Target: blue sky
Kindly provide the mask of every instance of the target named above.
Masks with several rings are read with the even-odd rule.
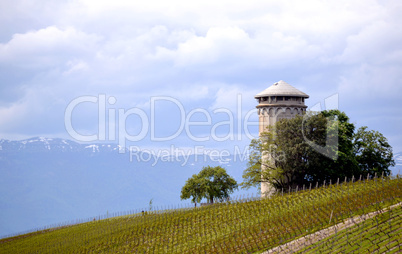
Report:
[[[248,146],[250,139],[238,124],[257,104],[253,96],[278,81],[283,80],[310,95],[306,105],[310,107],[337,93],[339,109],[347,113],[357,127],[365,125],[384,134],[396,152],[402,151],[402,117],[401,110],[402,78],[402,4],[399,0],[279,1],[122,1],[77,0],[65,1],[1,1],[0,8],[0,138],[17,140],[36,136],[72,138],[65,128],[65,112],[71,102],[84,96],[98,99],[97,103],[86,102],[78,105],[72,112],[72,126],[83,135],[99,135],[99,130],[109,133],[109,128],[119,130],[119,110],[134,113],[125,117],[125,131],[134,137],[146,131],[145,136],[133,143],[144,148],[178,147],[189,148],[199,145],[230,150],[235,146]],[[197,138],[210,137],[214,133],[220,138],[197,142],[184,130],[180,132],[181,123],[200,121],[205,125],[189,127],[192,136]],[[167,141],[152,140],[150,127],[152,97],[155,103],[154,136],[167,137],[179,132],[177,136]],[[106,97],[105,113],[106,127],[100,127],[98,108],[102,96]],[[232,122],[234,136],[230,136],[229,124],[212,128],[223,121]],[[256,137],[257,127],[251,126],[249,132]],[[140,113],[144,112],[148,120],[144,122]],[[250,121],[256,121],[256,113],[251,115]],[[233,119],[228,115],[227,110],[232,111]],[[109,135],[105,135],[105,142],[110,141]]]

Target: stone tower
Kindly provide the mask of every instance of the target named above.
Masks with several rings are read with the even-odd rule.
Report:
[[[285,82],[281,80],[281,81],[275,83],[255,96],[259,103],[257,107],[259,118],[259,134],[265,131],[269,125],[273,125],[279,120],[284,118],[289,119],[302,114],[306,111],[305,99],[309,98],[309,96]],[[272,191],[268,183],[261,183],[261,189],[262,195],[269,195]],[[261,170],[265,170],[263,166]]]

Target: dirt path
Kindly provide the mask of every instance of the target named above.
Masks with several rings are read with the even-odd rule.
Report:
[[[337,233],[337,232],[342,230],[353,226],[365,220],[373,217],[386,211],[383,208],[382,210],[376,211],[366,214],[353,217],[343,222],[322,230],[318,231],[314,233],[292,241],[264,252],[261,254],[284,253],[292,253],[300,250],[325,238]],[[391,209],[402,205],[402,202],[397,204],[387,207]]]

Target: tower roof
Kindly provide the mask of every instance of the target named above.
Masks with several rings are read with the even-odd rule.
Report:
[[[256,99],[261,97],[270,96],[291,96],[309,98],[309,95],[306,94],[297,89],[284,81],[280,81],[275,83],[263,91],[254,96]]]

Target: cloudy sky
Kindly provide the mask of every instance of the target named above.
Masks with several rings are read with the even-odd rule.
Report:
[[[71,120],[71,127],[81,135],[107,141],[117,141],[119,136],[128,136],[142,147],[166,147],[173,144],[177,147],[189,147],[200,144],[210,147],[224,147],[249,144],[249,138],[244,130],[245,116],[257,106],[254,95],[281,79],[310,95],[306,105],[311,107],[337,93],[339,100],[335,106],[346,112],[357,127],[365,125],[381,132],[387,137],[396,152],[402,151],[402,98],[402,14],[402,2],[398,0],[278,1],[257,0],[241,1],[183,1],[73,0],[52,1],[0,0],[0,138],[16,140],[39,136],[75,139],[66,129],[65,117]],[[185,126],[187,122],[203,121],[203,126]],[[251,126],[249,132],[255,135],[258,128]],[[256,113],[251,114],[250,121],[256,120]],[[231,123],[234,135],[228,135]],[[164,141],[155,140],[159,138],[174,137]]]

